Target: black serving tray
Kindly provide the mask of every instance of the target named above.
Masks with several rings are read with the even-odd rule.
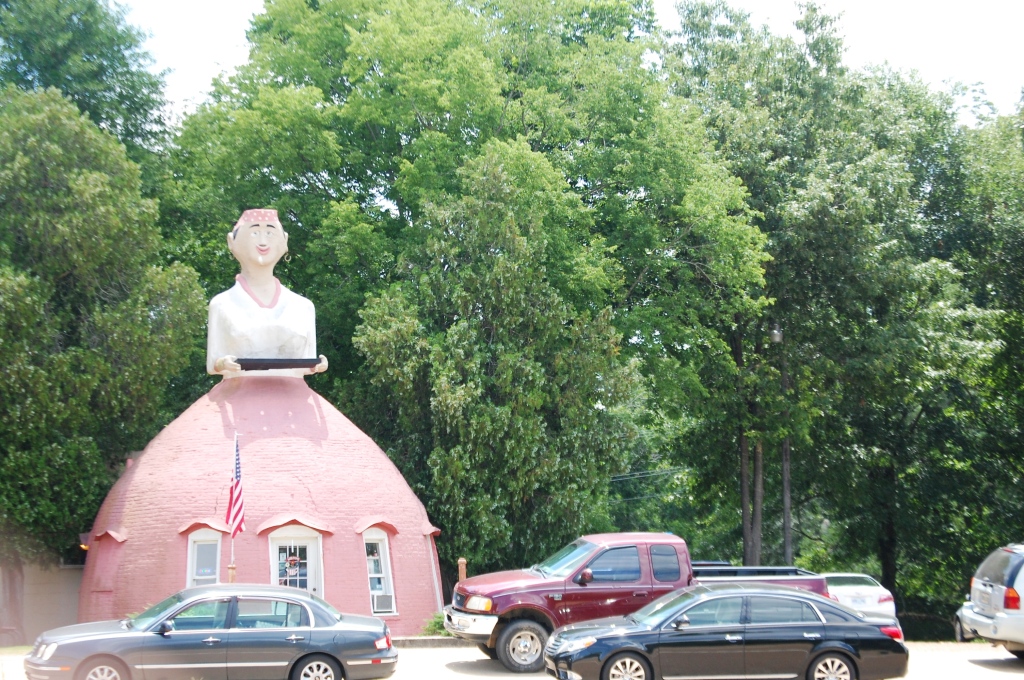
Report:
[[[311,368],[319,364],[319,358],[303,359],[305,358],[239,358],[235,360],[241,367],[242,371],[280,369]]]

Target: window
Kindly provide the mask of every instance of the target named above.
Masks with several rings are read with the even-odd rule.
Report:
[[[713,599],[696,605],[685,612],[691,626],[739,625],[742,611],[742,597],[729,597]]]
[[[221,532],[204,527],[189,534],[187,587],[202,585],[214,584],[219,582],[220,545]]]
[[[297,603],[280,600],[239,598],[237,605],[238,609],[235,624],[235,628],[256,629],[287,628],[305,627],[310,625],[307,611],[303,606]]]
[[[652,545],[650,548],[654,576],[655,580],[663,582],[673,582],[680,580],[680,569],[678,557],[674,547],[670,545]]]
[[[366,558],[372,613],[377,614],[396,613],[392,580],[391,579],[387,536],[385,532],[379,529],[369,529],[363,533]]]
[[[749,623],[753,625],[764,624],[806,623],[810,622],[820,623],[820,619],[811,606],[803,602],[787,598],[765,597],[750,597]]]
[[[640,563],[638,549],[634,546],[609,549],[594,560],[590,565],[594,582],[627,582],[639,580],[640,576]]]
[[[269,533],[270,560],[270,583],[298,588],[322,596],[324,595],[322,575],[323,571],[320,532],[303,525],[286,525]]]
[[[199,602],[189,606],[175,615],[171,621],[174,631],[189,631],[221,629],[225,628],[230,601],[226,599],[219,600],[208,600]]]

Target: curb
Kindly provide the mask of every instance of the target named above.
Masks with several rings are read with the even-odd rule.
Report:
[[[476,643],[461,638],[450,636],[415,636],[411,637],[393,637],[392,642],[395,648],[444,648],[467,647],[477,647]]]

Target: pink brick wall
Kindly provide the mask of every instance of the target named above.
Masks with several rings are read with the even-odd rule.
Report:
[[[441,604],[439,570],[431,526],[424,507],[384,452],[333,406],[310,389],[301,378],[242,377],[221,382],[162,431],[131,464],[108,495],[96,519],[79,597],[80,622],[120,617],[141,610],[186,586],[187,574],[188,525],[205,521],[216,528],[224,519],[233,460],[233,437],[239,432],[247,530],[233,541],[238,582],[268,583],[271,579],[269,534],[276,526],[258,527],[283,513],[322,530],[324,597],[342,611],[371,614],[370,593],[362,534],[368,517],[388,533],[397,615],[382,615],[396,635],[416,635]],[[221,542],[220,577],[226,582],[231,540],[225,533]]]

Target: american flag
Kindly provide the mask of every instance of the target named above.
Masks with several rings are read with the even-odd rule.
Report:
[[[242,485],[238,437],[236,432],[234,444],[235,459],[234,464],[234,471],[231,482],[229,494],[229,501],[225,521],[229,525],[232,539],[245,529],[243,489]]]

